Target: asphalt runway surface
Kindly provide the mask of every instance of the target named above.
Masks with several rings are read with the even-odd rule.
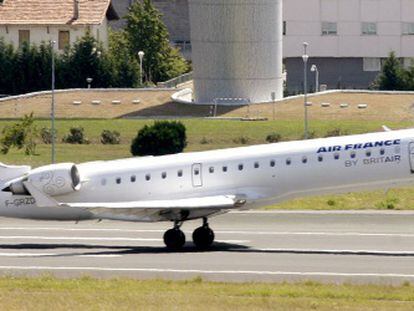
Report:
[[[98,277],[129,277],[143,279],[153,278],[168,279],[187,279],[199,276],[206,280],[239,282],[244,281],[271,282],[311,280],[327,282],[378,283],[399,284],[405,281],[414,282],[414,212],[235,212],[210,219],[210,225],[216,235],[216,242],[210,251],[202,252],[196,250],[191,241],[191,233],[202,221],[186,222],[182,228],[188,240],[184,249],[178,252],[166,251],[162,240],[163,232],[172,226],[168,223],[149,224],[105,221],[99,222],[43,222],[0,218],[0,273],[4,275],[35,275],[51,273],[60,277],[73,277],[87,275]]]

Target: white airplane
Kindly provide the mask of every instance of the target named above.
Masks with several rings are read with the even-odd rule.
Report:
[[[27,166],[0,166],[0,216],[50,220],[71,220],[106,219],[141,222],[174,221],[174,227],[164,233],[164,242],[169,249],[180,249],[185,243],[185,236],[179,227],[187,220],[202,219],[204,224],[193,232],[193,241],[198,248],[205,249],[213,244],[214,234],[207,223],[209,217],[234,209],[255,208],[298,197],[410,185],[414,183],[414,130],[401,130],[368,134],[290,142],[154,157],[148,157],[85,163],[77,165],[72,163],[50,165],[32,169]]]

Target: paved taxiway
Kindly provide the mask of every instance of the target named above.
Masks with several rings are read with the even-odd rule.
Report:
[[[310,279],[317,281],[399,283],[409,280],[414,283],[414,212],[236,212],[212,218],[209,225],[215,230],[217,242],[210,252],[198,252],[191,243],[191,232],[202,222],[198,221],[187,222],[182,227],[189,241],[181,252],[169,252],[164,249],[162,239],[163,232],[171,225],[167,223],[145,224],[104,221],[75,223],[41,222],[0,218],[0,273],[31,275],[49,273],[64,276],[92,275],[102,277],[126,276],[140,278],[156,278],[179,279],[201,276],[205,279],[223,281],[292,281]]]

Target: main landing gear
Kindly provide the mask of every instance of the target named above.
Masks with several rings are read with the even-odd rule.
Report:
[[[203,218],[203,225],[200,227],[194,230],[192,237],[194,243],[197,248],[201,250],[205,250],[209,248],[213,244],[215,236],[213,230],[210,229],[207,218]],[[174,224],[174,228],[169,230],[165,232],[164,237],[164,242],[168,249],[175,250],[179,250],[184,246],[185,242],[185,235],[180,228],[183,222],[176,221]]]

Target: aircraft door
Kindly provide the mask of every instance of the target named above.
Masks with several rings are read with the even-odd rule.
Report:
[[[203,183],[202,182],[202,164],[200,163],[196,163],[192,165],[192,181],[193,187],[202,187]]]
[[[414,142],[411,142],[409,145],[409,155],[410,163],[411,173],[413,173],[414,175]]]

